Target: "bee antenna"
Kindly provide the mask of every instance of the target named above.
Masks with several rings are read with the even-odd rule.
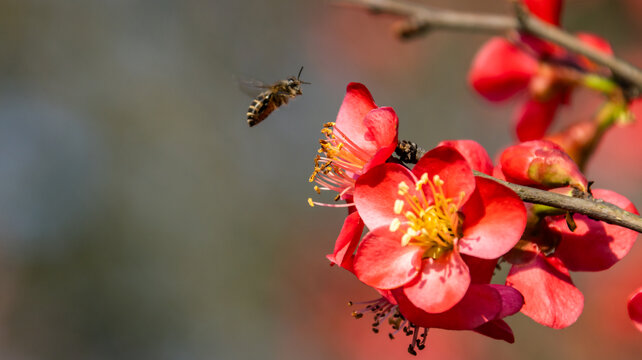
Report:
[[[303,65],[300,69],[300,70],[297,76],[297,80],[299,80],[301,84],[312,84],[309,82],[301,81],[300,78],[301,72],[302,74],[303,67]]]

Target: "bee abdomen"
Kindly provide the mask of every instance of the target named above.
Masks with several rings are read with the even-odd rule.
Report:
[[[262,93],[255,99],[254,99],[249,107],[247,114],[247,121],[249,126],[251,127],[257,124],[263,120],[274,110],[275,106],[270,106],[271,94],[269,93]]]

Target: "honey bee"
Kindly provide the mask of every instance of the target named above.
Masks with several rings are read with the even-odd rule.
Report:
[[[290,99],[302,94],[301,89],[301,84],[311,84],[300,80],[300,75],[303,69],[303,66],[296,77],[290,77],[285,80],[281,80],[271,85],[262,85],[254,86],[263,89],[267,89],[259,94],[252,102],[247,113],[247,122],[250,127],[255,126],[266,118],[275,110],[282,105],[287,104]]]

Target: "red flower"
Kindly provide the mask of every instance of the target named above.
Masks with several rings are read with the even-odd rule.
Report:
[[[638,330],[642,332],[642,288],[639,288],[631,295],[628,301],[627,307],[629,315],[633,323]]]
[[[574,232],[569,230],[564,216],[546,217],[541,232],[534,239],[536,256],[529,262],[513,265],[507,278],[506,284],[517,289],[524,295],[525,304],[521,311],[538,323],[554,328],[564,328],[574,323],[582,312],[583,304],[583,295],[572,282],[569,271],[601,271],[609,268],[626,255],[634,244],[637,235],[635,231],[591,219],[584,215],[575,214],[574,219],[577,226]],[[596,198],[605,200],[633,213],[638,213],[632,203],[622,196],[611,191],[596,189],[592,193]]]
[[[559,106],[568,102],[571,90],[576,82],[576,76],[565,67],[557,64],[568,64],[589,71],[597,67],[582,57],[574,56],[561,48],[528,35],[521,35],[519,46],[503,38],[495,37],[488,41],[478,52],[473,61],[469,74],[469,82],[474,89],[487,99],[493,101],[503,101],[524,90],[529,90],[529,97],[517,114],[516,134],[520,141],[534,140],[542,138],[552,121]],[[534,15],[553,25],[559,25],[559,18],[562,5],[561,0],[528,0],[524,3]],[[590,34],[577,34],[580,40],[608,54],[612,53],[610,46],[605,40]]]
[[[347,87],[347,91],[340,109],[335,123],[326,123],[322,131],[326,138],[320,141],[321,147],[315,161],[315,169],[309,180],[321,186],[315,186],[315,191],[326,190],[332,190],[338,192],[337,199],[351,200],[355,181],[358,177],[369,169],[386,161],[394,151],[398,141],[397,137],[398,119],[393,109],[389,107],[377,107],[369,91],[364,85],[357,83],[350,83]],[[310,205],[318,204],[309,199]]]
[[[471,282],[471,274],[460,254],[465,254],[484,259],[495,259],[509,251],[519,239],[525,227],[526,215],[523,203],[512,191],[490,180],[475,177],[465,159],[452,147],[440,146],[425,154],[411,171],[400,165],[388,163],[372,169],[357,179],[354,195],[355,205],[365,224],[371,229],[357,249],[354,261],[354,272],[361,281],[377,289],[399,289],[396,293],[403,293],[415,307],[429,313],[440,313],[450,309],[463,299]]]
[[[375,333],[379,333],[379,326],[387,321],[394,331],[388,334],[391,339],[402,329],[407,336],[413,335],[408,351],[416,356],[416,349],[421,350],[425,345],[427,333],[430,328],[438,328],[454,330],[470,330],[492,338],[506,341],[510,343],[514,342],[513,332],[509,325],[501,319],[519,312],[523,304],[523,297],[517,290],[503,285],[489,285],[498,259],[488,260],[462,255],[471,272],[471,284],[462,300],[445,312],[439,313],[428,313],[416,307],[407,297],[401,288],[390,290],[375,289],[381,294],[381,298],[366,303],[366,307],[353,313],[354,318],[360,318],[370,312],[374,313],[374,322],[371,327]]]

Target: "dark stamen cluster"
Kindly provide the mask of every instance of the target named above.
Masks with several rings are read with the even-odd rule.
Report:
[[[413,336],[408,348],[408,352],[413,355],[417,355],[417,350],[422,350],[425,348],[428,328],[424,328],[407,321],[399,311],[398,306],[391,304],[386,298],[381,298],[376,300],[362,303],[368,305],[364,308],[359,310],[353,311],[351,315],[356,319],[360,319],[367,313],[374,313],[373,320],[375,321],[371,324],[371,328],[374,333],[379,333],[380,329],[380,325],[386,321],[394,331],[388,333],[388,337],[392,340],[400,330],[407,336]],[[419,329],[423,329],[422,335],[419,335]],[[350,300],[349,306],[355,305]]]

